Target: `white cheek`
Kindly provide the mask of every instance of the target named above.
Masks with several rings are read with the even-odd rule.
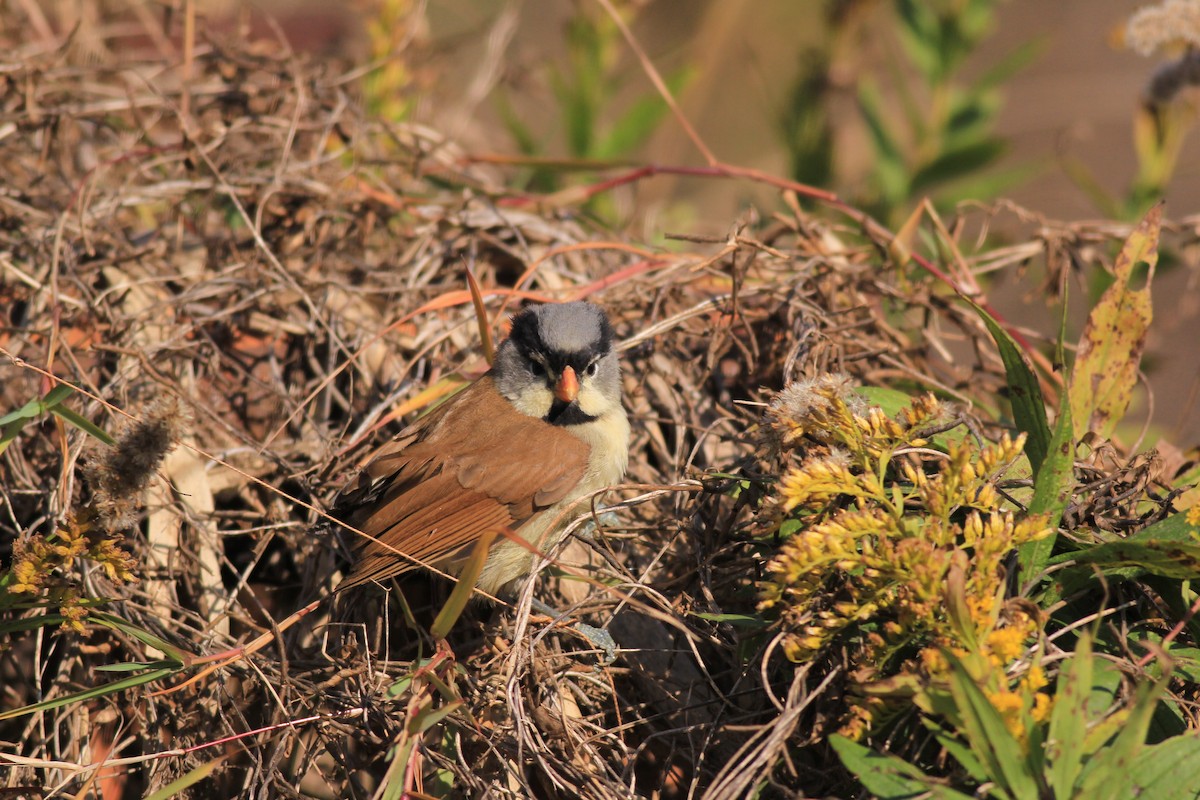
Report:
[[[599,417],[611,410],[612,406],[599,389],[593,385],[587,384],[581,388],[578,396],[577,403],[581,411],[590,416]]]
[[[531,386],[522,390],[519,396],[513,400],[513,405],[523,414],[537,418],[543,418],[549,413],[553,400],[553,394],[543,386]]]

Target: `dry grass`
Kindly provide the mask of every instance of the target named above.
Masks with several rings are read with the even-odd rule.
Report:
[[[336,542],[310,534],[318,514],[359,462],[427,400],[419,392],[456,372],[470,377],[483,369],[463,269],[480,276],[496,319],[522,299],[589,298],[607,307],[624,342],[627,402],[636,425],[629,482],[598,500],[616,508],[583,543],[573,540],[537,580],[537,595],[612,633],[621,650],[611,664],[571,627],[518,608],[474,606],[441,654],[421,631],[446,591],[419,578],[404,584],[415,626],[399,602],[364,593],[306,619],[265,650],[182,692],[155,696],[145,687],[0,722],[0,749],[24,761],[3,771],[2,785],[141,797],[219,756],[224,760],[191,791],[194,796],[369,797],[393,762],[392,750],[432,708],[453,709],[444,722],[431,725],[404,763],[432,794],[442,780],[464,796],[744,796],[757,785],[835,792],[844,776],[830,770],[820,738],[834,719],[845,678],[834,658],[797,668],[781,657],[770,634],[740,628],[734,615],[754,613],[765,554],[752,526],[752,492],[731,493],[732,476],[779,467],[757,461],[758,405],[789,380],[837,370],[864,384],[930,388],[991,419],[1005,376],[980,320],[935,284],[903,279],[878,246],[850,246],[860,233],[798,209],[736,226],[726,242],[693,241],[669,250],[628,244],[565,210],[548,210],[507,190],[503,173],[469,164],[452,144],[420,126],[364,118],[354,96],[356,72],[308,63],[266,42],[209,42],[198,48],[184,102],[180,64],[159,53],[146,57],[115,27],[101,31],[99,55],[78,38],[64,53],[16,43],[0,72],[0,349],[0,412],[16,408],[50,388],[42,369],[78,387],[71,407],[111,432],[163,397],[178,401],[188,430],[151,483],[146,518],[125,540],[138,559],[136,584],[115,587],[94,569],[81,577],[83,589],[133,625],[197,654],[220,652],[276,626],[294,610],[328,593],[341,564]],[[98,457],[82,432],[47,420],[22,432],[0,461],[0,542],[42,534],[92,496],[76,467]],[[4,707],[52,699],[113,679],[93,667],[160,657],[129,633],[90,625],[86,633],[12,633],[0,654]],[[1111,231],[1029,222],[1041,234],[1005,253],[998,270],[1044,259],[1052,269],[1073,259],[1103,259]],[[976,230],[994,213],[979,211],[957,231]],[[119,766],[76,770],[111,759],[133,759]]]

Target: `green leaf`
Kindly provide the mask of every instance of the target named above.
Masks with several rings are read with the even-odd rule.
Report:
[[[423,676],[438,692],[444,699],[450,702],[456,702],[460,700],[461,696],[457,690],[457,686],[444,680],[436,671],[428,671]]]
[[[958,97],[952,105],[946,121],[942,144],[943,150],[952,150],[986,138],[988,127],[992,122],[997,103],[984,103],[978,97]]]
[[[1036,164],[1023,164],[1003,169],[992,169],[981,175],[965,177],[939,189],[936,196],[939,207],[950,207],[961,202],[991,198],[1002,194],[1014,187],[1026,182],[1044,168]]]
[[[1140,541],[1147,540],[1160,541],[1195,542],[1200,531],[1195,526],[1188,523],[1186,513],[1181,512],[1165,518],[1148,526],[1126,538],[1125,541]]]
[[[701,612],[690,612],[690,616],[710,621],[729,624],[739,628],[758,629],[765,627],[768,623],[759,615],[728,613],[724,614]]]
[[[455,700],[445,703],[442,707],[435,710],[428,707],[423,709],[410,719],[407,726],[408,732],[415,735],[419,735],[424,733],[464,705],[465,700]]]
[[[1079,638],[1073,655],[1058,676],[1053,707],[1049,722],[1049,738],[1046,744],[1046,755],[1050,765],[1046,776],[1054,797],[1067,798],[1074,796],[1072,790],[1088,755],[1084,750],[1089,695],[1092,687],[1093,661],[1090,635],[1085,631]]]
[[[1194,683],[1200,683],[1200,647],[1181,646],[1171,643],[1169,646],[1163,643],[1163,636],[1157,632],[1145,630],[1132,631],[1127,638],[1129,642],[1141,645],[1146,651],[1151,652],[1159,648],[1167,651],[1173,666],[1172,676]]]
[[[941,153],[933,161],[919,169],[911,179],[909,191],[913,194],[918,194],[935,185],[951,181],[984,168],[994,162],[1006,150],[1006,144],[1001,140],[994,137],[963,145],[953,150]]]
[[[908,171],[902,151],[896,139],[888,129],[886,118],[882,111],[878,90],[874,83],[864,79],[859,85],[858,100],[859,108],[875,151],[874,174],[884,197],[893,206],[908,195]]]
[[[400,739],[389,755],[391,760],[375,795],[383,800],[402,800],[409,796],[405,791],[405,778],[412,750],[418,741],[417,737],[405,734]]]
[[[1140,751],[1144,749],[1147,732],[1158,697],[1169,679],[1163,678],[1153,684],[1143,683],[1137,687],[1129,716],[1110,745],[1097,751],[1085,766],[1081,774],[1077,796],[1099,800],[1121,800],[1133,796],[1131,789],[1131,771]]]
[[[800,69],[789,90],[789,95],[777,122],[789,159],[789,174],[794,180],[811,185],[824,186],[830,185],[834,169],[834,139],[829,107],[830,87],[829,74],[833,54],[819,46],[813,46],[802,52]]]
[[[50,390],[43,397],[30,400],[22,407],[0,418],[0,426],[5,426],[16,421],[32,419],[48,411],[57,405],[74,391],[72,387],[65,384],[58,384]]]
[[[939,742],[946,750],[967,772],[977,783],[986,783],[989,779],[988,774],[982,763],[974,752],[965,744],[945,731],[937,730],[935,735]]]
[[[1049,43],[1049,37],[1040,36],[1019,44],[1015,49],[992,66],[972,83],[972,92],[977,93],[995,89],[1033,61]]]
[[[1060,573],[1059,578],[1063,592],[1073,592],[1096,578],[1098,572],[1110,578],[1131,579],[1149,574],[1177,579],[1188,570],[1189,553],[1194,554],[1197,541],[1196,528],[1188,524],[1184,513],[1179,513],[1159,521],[1121,541],[1096,545],[1089,549],[1059,555],[1049,561],[1050,565],[1075,562]],[[1174,605],[1181,616],[1187,613],[1189,603],[1160,587],[1159,592],[1165,601]],[[1168,586],[1179,587],[1179,583],[1172,583]],[[1157,580],[1148,576],[1147,581]]]
[[[86,621],[104,626],[124,633],[164,653],[181,664],[185,664],[194,659],[194,655],[176,646],[121,618],[111,614],[99,612],[94,612],[89,614]]]
[[[1090,313],[1079,343],[1069,385],[1069,393],[1076,440],[1091,432],[1107,440],[1125,414],[1137,382],[1138,371],[1152,317],[1150,284],[1158,257],[1157,250],[1162,214],[1161,203],[1151,209],[1128,237],[1114,265],[1114,280]],[[1146,285],[1138,291],[1132,287],[1135,268],[1140,262],[1147,265]]]
[[[31,400],[18,409],[0,418],[0,453],[3,453],[28,422],[37,417],[54,410],[59,404],[73,393],[74,389],[69,385],[61,383],[53,387],[42,397]]]
[[[555,80],[554,84],[566,130],[567,147],[571,156],[578,158],[588,158],[592,151],[592,144],[595,127],[596,108],[593,99],[585,92],[574,91],[565,81]]]
[[[996,344],[1006,371],[1007,387],[1016,427],[1027,436],[1025,448],[1036,479],[1049,451],[1051,436],[1039,380],[1022,349],[986,310],[968,298],[964,298],[984,322]]]
[[[1131,796],[1149,798],[1157,800],[1195,800],[1200,797],[1200,733],[1191,731],[1153,746],[1144,747],[1130,766]]]
[[[1176,699],[1170,696],[1164,696],[1160,702],[1156,704],[1155,709],[1148,732],[1148,743],[1159,743],[1188,732],[1189,728],[1179,703]]]
[[[595,145],[589,157],[599,159],[614,159],[629,156],[648,139],[669,109],[665,102],[657,96],[649,96],[638,99],[613,127],[607,135]]]
[[[21,631],[25,631],[61,625],[68,620],[62,614],[44,614],[36,616],[12,619],[0,621],[0,634],[9,634]],[[10,576],[6,572],[5,579]]]
[[[857,777],[871,794],[882,800],[907,800],[919,797],[934,797],[949,800],[966,800],[971,796],[960,793],[941,785],[926,776],[915,766],[893,755],[882,754],[839,735],[833,735],[829,742],[845,767]]]
[[[1147,572],[1155,575],[1183,580],[1196,578],[1200,573],[1200,541],[1183,542],[1170,540],[1121,540],[1099,544],[1071,555],[1077,565],[1095,565],[1105,575],[1117,570],[1134,569],[1133,573],[1125,573],[1122,577],[1132,577]]]
[[[912,396],[901,391],[887,387],[873,386],[858,386],[853,389],[854,393],[864,398],[868,403],[880,407],[889,417],[894,417],[912,404]]]
[[[387,688],[387,696],[394,699],[402,696],[409,691],[413,683],[414,675],[412,673],[402,676]]]
[[[657,93],[639,98],[613,126],[610,132],[596,147],[592,157],[602,159],[612,159],[629,156],[648,140],[670,108]],[[682,69],[665,78],[665,83],[673,96],[677,96],[690,79],[692,73],[691,69]]]
[[[803,524],[801,520],[794,518],[787,518],[781,523],[778,533],[779,537],[786,539],[794,534],[803,528]]]
[[[1039,469],[1034,488],[1034,496],[1029,507],[1029,514],[1046,514],[1046,525],[1056,532],[1075,486],[1074,472],[1075,440],[1069,400],[1065,390],[1060,398],[1059,414],[1047,450],[1047,454]],[[1043,539],[1021,545],[1018,553],[1021,576],[1027,581],[1043,572],[1052,554],[1057,537],[1057,532]],[[1056,345],[1056,360],[1061,364],[1065,356],[1065,344],[1067,320],[1067,291],[1064,283],[1063,294],[1063,306]],[[1056,592],[1050,589],[1048,601],[1052,601]]]
[[[991,778],[1014,798],[1039,798],[1038,776],[1030,770],[1021,746],[1008,730],[999,714],[959,659],[950,653],[945,653],[951,667],[950,689],[963,724],[963,730],[973,752],[979,755]]]
[[[1055,531],[1069,502],[1074,485],[1074,452],[1071,413],[1064,394],[1059,418],[1050,441],[1048,452],[1034,485],[1034,495],[1029,507],[1029,515],[1046,515],[1046,525]],[[1053,533],[1045,538],[1022,545],[1019,550],[1019,563],[1023,579],[1031,579],[1043,572],[1052,554],[1057,535]]]
[[[1124,673],[1111,660],[1092,658],[1092,678],[1087,701],[1087,718],[1094,721],[1090,723],[1088,730],[1089,741],[1084,748],[1089,755],[1100,747],[1119,730],[1122,725],[1120,705],[1123,697]],[[1115,720],[1115,724],[1109,725],[1107,732],[1104,727]]]
[[[898,32],[901,43],[909,58],[928,84],[932,84],[940,75],[942,60],[939,53],[940,47],[939,24],[936,13],[926,3],[915,0],[898,0],[894,5],[900,24]]]

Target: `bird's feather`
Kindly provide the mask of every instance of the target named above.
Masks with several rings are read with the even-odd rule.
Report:
[[[356,543],[356,565],[337,589],[385,579],[423,564],[443,567],[468,555],[470,545],[487,532],[516,531],[534,515],[568,496],[587,474],[590,446],[565,429],[519,412],[496,390],[490,373],[409,427],[384,448],[337,499],[333,515],[374,539],[360,537]]]

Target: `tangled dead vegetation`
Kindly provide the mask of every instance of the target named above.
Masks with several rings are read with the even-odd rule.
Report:
[[[979,318],[941,286],[890,267],[885,242],[863,242],[859,228],[784,200],[784,212],[732,222],[727,240],[658,247],[630,243],[578,214],[508,190],[503,172],[477,165],[430,129],[365,117],[354,97],[354,71],[315,66],[267,44],[211,41],[198,52],[187,82],[181,65],[18,51],[0,70],[0,295],[1,411],[16,409],[52,388],[51,375],[74,385],[73,410],[109,432],[159,421],[176,438],[174,451],[144,468],[149,486],[137,526],[105,515],[102,446],[50,417],[20,432],[0,461],[0,558],[85,508],[124,536],[132,575],[64,563],[58,603],[68,610],[96,597],[126,623],[30,638],[10,627],[0,655],[5,708],[61,698],[111,679],[98,666],[163,658],[138,629],[196,656],[219,652],[275,627],[292,612],[329,592],[342,561],[336,541],[310,533],[330,498],[371,449],[431,402],[426,389],[485,370],[464,273],[480,278],[495,323],[520,302],[587,298],[607,307],[622,340],[626,396],[635,431],[628,482],[598,500],[615,512],[588,519],[537,580],[537,593],[581,621],[609,628],[620,648],[613,662],[568,624],[514,608],[473,607],[442,650],[422,634],[446,590],[417,577],[398,594],[349,598],[278,634],[272,646],[177,694],[151,694],[157,683],[0,722],[7,785],[79,789],[102,780],[140,797],[209,764],[195,796],[369,797],[385,776],[468,796],[743,796],[756,786],[836,792],[845,776],[829,769],[821,737],[845,710],[836,652],[799,668],[782,657],[773,634],[742,625],[756,610],[767,564],[756,493],[732,488],[776,475],[787,465],[762,456],[762,407],[786,383],[838,371],[857,384],[934,390],[974,426],[995,419],[1005,371]],[[1124,232],[1030,220],[1013,208],[970,211],[950,227],[960,239],[1002,215],[1027,227],[1029,241],[961,265],[1009,271],[1037,261],[1053,271],[1109,254],[1103,243]],[[1094,466],[1097,497],[1154,481],[1143,463]],[[1075,514],[1121,527],[1133,508],[1081,497]]]

